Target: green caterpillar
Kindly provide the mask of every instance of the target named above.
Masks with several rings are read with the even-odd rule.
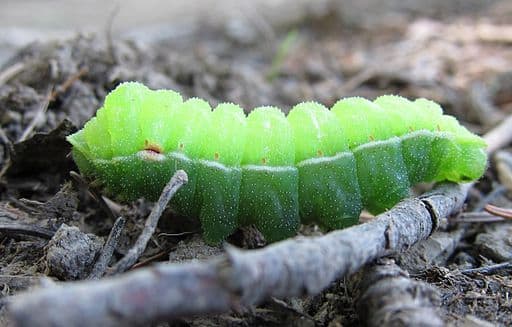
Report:
[[[106,97],[104,105],[82,130],[67,138],[73,146],[73,156],[81,172],[104,183],[107,192],[128,200],[144,196],[154,201],[176,170],[183,169],[188,173],[189,183],[178,191],[171,205],[178,214],[200,218],[205,241],[218,244],[240,226],[254,224],[270,243],[295,234],[301,222],[315,222],[330,229],[342,228],[355,224],[363,207],[374,213],[385,211],[410,194],[410,186],[423,182],[448,180],[455,182],[475,180],[483,174],[487,164],[484,140],[459,124],[456,119],[443,113],[439,105],[426,99],[409,100],[396,96],[382,96],[372,102],[358,97],[341,99],[329,110],[315,101],[297,104],[286,116],[276,107],[258,107],[247,116],[237,104],[222,103],[212,111],[208,103],[198,98],[183,101],[178,93],[168,90],[151,90],[139,83],[129,82],[120,85]]]

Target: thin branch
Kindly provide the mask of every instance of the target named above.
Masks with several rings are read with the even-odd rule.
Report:
[[[119,238],[124,227],[126,222],[125,218],[121,216],[114,223],[107,240],[92,270],[87,279],[97,279],[103,276],[108,268],[108,264],[111,259],[114,252],[118,244]]]
[[[47,92],[46,96],[45,96],[43,101],[37,110],[37,111],[33,118],[29,124],[25,129],[20,137],[17,142],[21,142],[26,140],[30,135],[33,131],[46,112],[51,101],[53,92],[51,87]]]
[[[3,164],[0,168],[0,179],[2,178],[7,171],[11,164],[11,154],[14,152],[12,143],[9,139],[5,133],[5,132],[1,126],[0,127],[0,140],[3,145],[4,149],[5,160],[3,160]]]
[[[492,274],[497,271],[505,269],[509,269],[512,268],[512,261],[509,261],[493,265],[476,268],[474,268],[462,270],[460,272],[464,274],[471,274],[475,273],[488,274]]]
[[[455,217],[449,219],[450,224],[451,223],[482,223],[501,222],[505,220],[504,218],[500,217],[484,212],[467,212],[459,215]]]
[[[55,233],[55,232],[49,229],[41,227],[35,225],[31,225],[15,223],[0,223],[0,234],[17,234],[33,236],[45,239],[51,239]]]
[[[444,326],[443,320],[441,319],[437,308],[440,304],[440,294],[435,288],[424,282],[414,280],[391,260],[383,260],[363,271],[361,284],[361,294],[358,298],[356,307],[360,320],[368,327],[376,326]]]
[[[25,64],[22,62],[17,62],[0,72],[0,86],[6,83],[12,78],[16,76],[18,74],[25,69]]]
[[[322,323],[313,317],[305,312],[302,311],[295,308],[284,301],[273,297],[270,300],[279,307],[291,312],[299,316],[309,320],[313,322],[318,325]]]
[[[487,150],[488,153],[492,153],[505,145],[509,144],[512,140],[512,133],[509,132],[512,128],[512,115],[511,115],[503,121],[499,125],[495,127],[485,135],[485,139],[488,145]]]
[[[484,207],[485,211],[493,215],[501,217],[505,219],[510,220],[512,219],[512,209],[506,209],[489,204]]]
[[[169,201],[179,189],[182,186],[188,182],[188,175],[182,170],[178,170],[170,180],[163,190],[159,199],[149,216],[142,232],[135,244],[128,252],[125,257],[118,262],[112,269],[109,275],[117,274],[125,271],[135,264],[146,248],[148,242],[155,231],[159,220]]]
[[[74,82],[78,80],[86,74],[87,74],[88,70],[87,68],[83,67],[78,71],[70,76],[60,85],[54,90],[51,92],[50,96],[49,101],[54,101],[57,97],[60,94],[64,93],[72,86]]]
[[[141,267],[145,266],[155,261],[156,260],[163,258],[167,258],[168,260],[169,255],[169,251],[161,251],[156,254],[146,259],[139,262],[138,262],[132,266],[133,269],[137,269]]]
[[[472,211],[479,212],[484,210],[486,205],[492,202],[497,198],[507,192],[508,190],[505,186],[501,185],[497,185],[497,186],[477,203]]]
[[[378,216],[370,222],[316,237],[299,237],[280,242],[261,249],[246,251],[227,246],[225,255],[206,261],[177,264],[160,264],[135,270],[116,278],[69,283],[56,287],[19,295],[9,305],[11,317],[17,326],[87,326],[96,325],[107,326],[147,324],[165,319],[199,314],[225,312],[231,309],[260,303],[272,297],[280,298],[319,293],[335,280],[357,271],[364,265],[379,257],[403,251],[415,243],[428,237],[438,224],[439,219],[459,210],[462,206],[468,190],[468,185],[443,184],[421,198],[406,199],[389,211]]]

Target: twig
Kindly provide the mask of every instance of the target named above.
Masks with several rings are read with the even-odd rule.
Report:
[[[486,205],[495,200],[495,199],[503,194],[507,191],[506,187],[502,185],[498,185],[490,192],[477,203],[474,208],[474,211],[477,212],[484,210]]]
[[[49,102],[54,101],[59,94],[64,93],[68,90],[75,81],[79,79],[83,76],[88,72],[87,68],[83,67],[78,71],[70,76],[60,85],[53,91],[51,92]]]
[[[116,248],[118,244],[119,238],[124,227],[126,222],[125,218],[121,216],[114,223],[107,240],[94,266],[87,279],[97,279],[102,277],[105,273],[108,267],[108,264],[112,257],[113,253]]]
[[[489,154],[494,152],[505,145],[509,144],[512,140],[512,133],[509,131],[512,130],[512,115],[511,115],[505,119],[505,120],[495,127],[484,136],[488,146],[487,151]]]
[[[339,93],[343,95],[349,94],[358,87],[369,80],[373,77],[378,73],[377,69],[374,67],[369,67],[371,68],[366,68],[360,71],[356,74],[348,79],[342,84],[340,88]]]
[[[312,321],[313,322],[317,324],[320,324],[321,322],[317,320],[313,317],[305,312],[304,312],[293,307],[284,301],[273,297],[270,300],[275,304],[280,307],[285,309],[295,314]]]
[[[188,177],[186,173],[182,170],[178,170],[174,175],[166,186],[165,186],[159,199],[149,216],[142,232],[135,244],[128,252],[123,259],[121,259],[112,269],[112,271],[108,274],[111,275],[126,271],[128,269],[135,263],[146,248],[148,242],[155,231],[159,220],[168,203],[181,186],[187,183]]]
[[[512,209],[508,209],[502,208],[489,204],[485,206],[485,211],[496,216],[498,216],[508,220],[511,220],[512,218]]]
[[[451,223],[480,223],[501,222],[505,220],[506,219],[499,217],[497,217],[488,213],[484,212],[466,212],[468,213],[463,213],[458,216],[449,219],[450,224]]]
[[[170,251],[160,251],[160,252],[146,259],[139,262],[138,262],[131,267],[134,269],[136,269],[147,265],[158,259],[164,258],[165,256],[168,260],[169,252]]]
[[[188,231],[177,233],[159,233],[157,236],[157,238],[164,237],[177,237],[182,236],[195,234],[199,232],[198,230],[194,231]]]
[[[20,142],[25,141],[32,132],[36,126],[47,110],[50,102],[53,91],[51,89],[53,88],[51,88],[47,91],[47,95],[45,96],[43,101],[37,110],[37,111],[33,118],[29,124],[25,129],[22,134],[18,140],[18,142]]]
[[[87,326],[96,325],[107,326],[147,324],[159,320],[205,313],[225,312],[235,307],[257,304],[271,297],[282,298],[317,293],[329,286],[331,282],[358,270],[364,265],[380,257],[405,250],[415,243],[428,237],[438,224],[439,219],[459,210],[462,206],[467,192],[467,185],[443,184],[421,198],[406,199],[389,211],[378,216],[373,221],[317,237],[299,237],[274,244],[261,249],[245,251],[227,247],[225,255],[202,262],[192,262],[181,264],[159,264],[130,272],[118,278],[93,281],[70,283],[57,287],[19,295],[9,307],[13,322],[18,326]]]
[[[0,140],[4,145],[5,160],[3,160],[3,164],[1,168],[0,169],[0,177],[1,179],[11,165],[11,153],[13,153],[13,147],[12,143],[9,139],[5,133],[5,131],[0,126]]]
[[[36,114],[21,136],[18,140],[18,142],[25,141],[32,132],[41,118],[47,110],[50,103],[55,100],[57,96],[61,93],[65,92],[77,80],[87,73],[87,68],[83,67],[76,73],[72,75],[60,85],[56,88],[50,87],[48,92],[43,101],[38,109]]]
[[[493,265],[476,268],[474,268],[462,270],[460,272],[464,274],[480,273],[483,274],[491,274],[499,270],[512,268],[512,261],[508,261],[502,263]]]
[[[368,268],[362,273],[361,294],[358,298],[356,307],[360,320],[367,326],[445,326],[436,308],[440,303],[440,295],[435,288],[426,283],[411,279],[408,274],[395,264],[393,260],[388,259]]]
[[[25,64],[21,62],[18,62],[8,67],[1,72],[0,73],[0,86],[4,84],[19,73],[25,68]]]
[[[39,237],[45,239],[51,239],[55,233],[55,232],[49,229],[41,227],[34,225],[30,225],[15,223],[0,223],[0,233],[11,234],[19,234],[32,236]]]
[[[120,61],[118,58],[114,44],[113,37],[113,24],[115,19],[119,13],[120,9],[120,5],[117,1],[108,16],[107,23],[107,24],[105,28],[105,33],[107,42],[107,46],[109,57],[110,55],[111,62],[113,65],[119,63]]]

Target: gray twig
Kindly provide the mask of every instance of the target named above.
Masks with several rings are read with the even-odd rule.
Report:
[[[118,244],[119,238],[124,227],[126,222],[125,218],[121,216],[114,223],[107,240],[94,266],[87,279],[97,279],[102,277],[105,273],[108,267],[108,264],[112,257],[114,251]]]
[[[406,272],[401,269],[391,260],[381,260],[383,261],[365,270],[362,279],[361,296],[359,296],[357,303],[357,310],[361,321],[368,326],[432,326],[430,327],[444,326],[443,320],[439,316],[438,307],[440,304],[440,294],[435,288],[426,283],[411,279]]]
[[[53,87],[51,87],[46,93],[47,95],[45,96],[43,101],[37,110],[33,118],[29,124],[25,129],[22,134],[19,138],[17,142],[21,142],[26,140],[30,135],[32,133],[36,126],[43,117],[46,112],[51,101],[51,97],[53,90],[52,92]]]
[[[107,326],[148,324],[160,320],[205,313],[225,312],[237,307],[256,304],[272,297],[280,298],[319,293],[337,279],[357,271],[364,265],[379,257],[403,251],[415,243],[428,237],[438,225],[438,221],[461,208],[467,193],[467,185],[445,184],[435,188],[432,192],[420,198],[406,199],[389,211],[378,216],[373,221],[317,237],[299,237],[280,242],[261,249],[245,251],[229,247],[224,255],[207,261],[178,264],[160,264],[136,270],[116,278],[69,283],[50,289],[39,290],[17,296],[9,306],[11,317],[17,326],[87,326],[96,325]]]
[[[0,178],[2,178],[10,166],[11,164],[11,156],[13,152],[13,147],[12,143],[9,139],[5,133],[5,131],[0,127],[0,141],[1,143],[4,148],[3,153],[4,151],[5,160],[4,158],[0,158],[2,162],[2,166],[0,168]]]
[[[505,269],[509,269],[512,268],[512,261],[503,262],[503,263],[487,266],[481,267],[462,270],[461,269],[461,273],[466,274],[472,274],[476,273],[487,274],[492,274],[497,271]]]
[[[188,175],[182,170],[178,170],[173,176],[163,190],[160,197],[145,223],[144,229],[134,245],[128,252],[123,259],[116,263],[109,275],[120,273],[125,271],[135,264],[146,248],[148,242],[155,231],[159,220],[169,201],[179,189],[182,186],[188,182]]]
[[[19,234],[32,236],[39,237],[45,239],[51,239],[56,232],[46,228],[45,228],[34,225],[30,225],[17,223],[0,223],[0,233],[11,234]]]
[[[12,78],[16,76],[18,74],[25,69],[26,65],[22,62],[17,62],[0,72],[0,86],[6,83]]]

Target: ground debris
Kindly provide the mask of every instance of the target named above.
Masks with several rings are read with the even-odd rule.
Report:
[[[103,245],[102,239],[93,234],[86,234],[82,232],[76,227],[72,227],[62,224],[48,244],[46,248],[45,263],[49,275],[57,277],[62,280],[69,280],[84,279],[89,273],[95,261],[96,257]]]
[[[483,256],[491,259],[496,262],[512,261],[512,225],[509,223],[500,223],[491,225],[485,227],[485,231],[476,236],[475,245],[479,250]]]

